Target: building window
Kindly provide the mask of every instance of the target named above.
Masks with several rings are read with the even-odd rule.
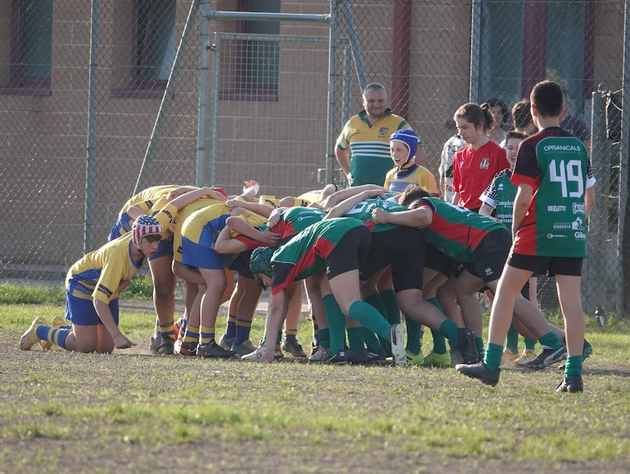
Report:
[[[176,37],[175,22],[176,0],[135,0],[135,29],[133,42],[133,56],[132,87],[142,89],[163,89],[166,85],[176,50]]]
[[[567,0],[510,2],[490,0],[484,4],[482,16],[482,39],[480,63],[480,84],[479,97],[481,101],[497,96],[509,105],[523,97],[527,97],[533,85],[539,81],[547,78],[560,82],[566,91],[573,113],[579,116],[583,115],[586,108],[585,97],[590,95],[593,80],[592,57],[593,34],[591,21],[593,2],[589,1],[576,2]]]
[[[34,94],[39,90],[49,90],[51,80],[52,36],[52,24],[53,4],[52,0],[13,0],[11,14],[12,14],[10,44],[10,63],[8,80],[6,87],[13,89],[31,90]]]
[[[280,47],[277,41],[261,39],[256,39],[254,35],[278,35],[280,31],[280,21],[242,21],[237,24],[237,32],[253,36],[235,39],[227,39],[222,42],[221,63],[221,85],[220,98],[226,100],[273,101],[278,101],[279,69],[279,59]],[[280,13],[280,0],[238,0],[238,11],[265,12]]]

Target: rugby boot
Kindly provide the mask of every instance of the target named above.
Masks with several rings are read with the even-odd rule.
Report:
[[[500,374],[500,369],[493,371],[489,369],[481,362],[474,364],[459,364],[454,368],[459,372],[466,376],[480,380],[484,384],[492,386],[496,386],[499,380]]]

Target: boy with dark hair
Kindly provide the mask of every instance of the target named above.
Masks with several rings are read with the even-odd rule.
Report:
[[[586,219],[594,203],[594,180],[585,146],[581,141],[559,127],[564,108],[564,97],[559,85],[548,80],[535,84],[530,96],[532,117],[540,131],[521,143],[512,181],[518,188],[514,205],[512,227],[514,238],[510,257],[503,271],[492,307],[488,343],[483,362],[470,365],[461,364],[455,368],[463,374],[494,386],[499,382],[501,356],[506,335],[512,319],[515,301],[524,285],[531,275],[547,272],[556,276],[558,295],[565,322],[565,332],[568,355],[563,381],[555,389],[559,392],[582,392],[584,387],[581,378],[584,344],[584,315],[581,303],[581,269],[586,247]]]

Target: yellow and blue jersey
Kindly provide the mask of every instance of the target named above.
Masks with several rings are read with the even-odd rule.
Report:
[[[426,168],[420,165],[415,164],[407,168],[399,169],[396,167],[392,168],[386,175],[384,186],[387,191],[398,193],[402,192],[410,185],[418,185],[430,193],[435,195],[439,195],[439,189],[434,175]]]
[[[157,186],[150,187],[133,196],[127,201],[126,201],[121,210],[121,213],[127,211],[134,206],[140,206],[145,214],[149,212],[150,210],[155,208],[154,204],[162,198],[165,198],[172,192],[180,187],[176,185],[163,185]]]
[[[135,275],[142,265],[144,260],[133,261],[131,257],[131,245],[132,235],[128,234],[105,244],[100,248],[88,253],[70,267],[66,277],[66,291],[71,295],[81,299],[95,299],[108,304],[119,297],[119,289],[122,281],[129,280]]]
[[[143,214],[148,214],[165,206],[168,202],[168,197],[170,193],[178,188],[179,186],[171,185],[158,186],[150,187],[133,196],[124,204],[117,217],[117,219],[108,236],[108,240],[113,240],[125,234],[130,231],[132,224],[131,220],[127,212],[132,206],[138,206]]]
[[[383,185],[387,173],[391,166],[390,147],[389,139],[391,134],[400,129],[409,127],[405,119],[387,110],[384,116],[371,123],[365,111],[353,116],[345,125],[337,140],[336,146],[343,150],[350,149],[350,173],[352,180],[351,186],[370,184]]]
[[[208,241],[209,234],[214,229],[220,231],[225,224],[225,220],[230,216],[230,210],[224,203],[218,203],[198,210],[191,214],[183,223],[181,229],[181,236],[194,243],[199,244]],[[266,218],[250,211],[246,211],[237,217],[243,218],[250,226],[257,226],[266,223]],[[220,229],[214,224],[220,223]],[[213,240],[208,242],[214,242]]]
[[[218,204],[223,204],[223,202],[212,198],[203,198],[195,201],[180,209],[175,220],[174,225],[171,226],[171,230],[173,234],[173,249],[174,261],[181,262],[182,253],[181,246],[182,238],[181,231],[183,223],[195,212],[206,207]]]
[[[210,269],[219,269],[224,267],[224,257],[214,251],[213,246],[219,234],[226,224],[227,219],[230,215],[230,209],[223,203],[219,203],[197,210],[183,222],[181,229],[181,262],[186,265],[197,268]],[[240,217],[253,226],[264,223],[267,219],[252,212],[246,211]]]

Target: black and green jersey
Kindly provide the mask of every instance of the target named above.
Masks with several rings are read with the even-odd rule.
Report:
[[[517,254],[543,256],[584,258],[586,249],[586,237],[585,190],[595,184],[585,145],[578,139],[559,127],[550,127],[539,132],[521,143],[512,180],[514,185],[526,184],[532,187],[534,193],[525,216],[516,233],[513,251]]]
[[[516,192],[516,188],[511,181],[512,171],[507,169],[497,173],[490,184],[482,194],[479,199],[483,203],[495,211],[495,218],[500,222],[510,227],[512,222],[513,209]]]
[[[368,228],[372,232],[378,232],[392,229],[397,226],[391,224],[374,224],[372,217],[372,210],[379,208],[388,212],[399,212],[409,210],[405,206],[398,204],[395,197],[376,197],[374,198],[370,198],[360,202],[357,204],[344,215],[347,217],[352,217],[361,220]]]
[[[364,225],[361,221],[351,218],[328,219],[315,223],[296,235],[274,252],[271,260],[273,273],[272,284],[272,293],[276,293],[285,289],[294,281],[304,279],[317,273],[323,272],[326,268],[326,259],[345,235],[351,230]]]
[[[472,262],[473,253],[480,243],[490,232],[500,229],[505,229],[504,225],[489,217],[480,215],[467,209],[446,202],[438,198],[427,197],[422,199],[423,204],[427,205],[433,210],[432,221],[425,235],[426,240],[443,253],[460,263]]]

